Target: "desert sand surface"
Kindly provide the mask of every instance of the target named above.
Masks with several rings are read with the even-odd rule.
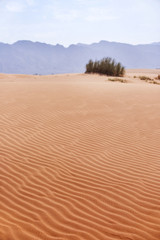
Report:
[[[71,74],[44,76],[10,75],[0,73],[0,240],[160,240],[160,86],[136,79],[134,76],[146,75],[156,77],[160,70],[128,70],[125,77],[128,83],[112,82],[105,76],[79,74]]]

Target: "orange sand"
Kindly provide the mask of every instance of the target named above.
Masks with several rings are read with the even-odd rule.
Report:
[[[160,240],[160,86],[148,83],[132,78],[135,75],[157,75],[159,71],[142,71],[128,70],[127,75],[128,83],[111,82],[107,81],[107,77],[95,75],[73,74],[46,76],[0,75],[0,188],[0,240],[121,240]]]

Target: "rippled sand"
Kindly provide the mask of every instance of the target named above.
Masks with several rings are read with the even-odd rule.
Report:
[[[0,240],[118,240],[160,240],[160,85],[151,84],[138,80],[132,76],[147,75],[154,77],[158,74],[158,70],[128,70],[126,78],[129,83],[109,82],[106,77],[95,75],[73,74],[45,76],[10,75],[0,74],[0,191]]]

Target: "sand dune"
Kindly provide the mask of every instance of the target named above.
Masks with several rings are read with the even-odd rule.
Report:
[[[96,75],[72,74],[49,76],[0,75],[0,178],[1,182],[0,199],[0,240],[88,240],[160,240],[160,234],[160,104],[160,86],[143,82],[132,78],[136,71],[129,70],[126,77],[129,83],[109,82],[106,77]],[[159,71],[148,72],[138,70],[137,75],[151,74],[155,76]]]

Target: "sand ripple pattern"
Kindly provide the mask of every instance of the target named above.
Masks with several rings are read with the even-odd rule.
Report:
[[[160,234],[160,113],[160,91],[159,87],[151,85],[126,84],[98,82],[74,82],[75,74],[70,81],[43,81],[37,82],[28,81],[0,82],[0,89],[0,212],[0,240],[121,240],[160,240]]]

